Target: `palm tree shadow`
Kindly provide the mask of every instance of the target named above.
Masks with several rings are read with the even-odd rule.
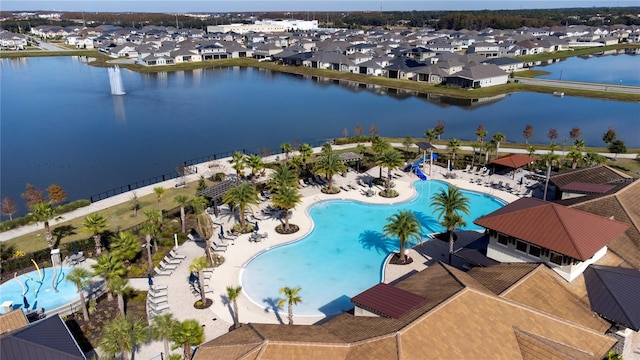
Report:
[[[62,238],[76,234],[76,227],[75,227],[71,225],[62,225],[64,226],[59,226],[53,229],[52,231],[52,235],[53,235],[55,239],[54,244],[54,248],[58,248],[59,245],[62,239]]]
[[[281,309],[278,305],[278,303],[280,299],[276,298],[274,298],[268,297],[270,298],[266,298],[262,301],[268,305],[265,309],[265,312],[269,312],[269,310],[272,310],[275,316],[277,321],[281,324],[285,324],[278,311],[280,309]]]
[[[220,295],[221,300],[223,305],[227,306],[227,308],[232,318],[235,316],[233,311],[232,304],[232,303],[227,295]]]
[[[362,244],[363,248],[368,250],[372,249],[376,250],[379,254],[388,254],[395,250],[397,246],[397,242],[395,239],[391,239],[384,237],[382,233],[375,231],[369,230],[365,230],[360,236],[359,242]]]

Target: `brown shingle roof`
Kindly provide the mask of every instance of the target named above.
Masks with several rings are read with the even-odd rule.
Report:
[[[424,297],[409,292],[384,283],[380,283],[372,287],[351,298],[351,302],[360,307],[382,316],[389,317],[397,319],[416,307],[427,301]]]
[[[489,267],[473,267],[468,273],[481,283],[488,289],[497,295],[501,294],[528,274],[536,269],[540,265],[533,263],[502,263]]]
[[[583,261],[588,259],[617,236],[628,228],[628,225],[617,221],[611,220],[586,212],[532,198],[522,198],[490,214],[475,220],[475,224],[497,231]]]
[[[18,329],[28,326],[28,322],[27,319],[22,310],[15,310],[4,314],[0,315],[0,334],[2,334]]]
[[[560,190],[564,192],[583,193],[593,193],[602,194],[607,192],[611,190],[617,186],[610,184],[599,184],[579,182],[571,182],[560,188]]]
[[[550,177],[550,181],[558,187],[562,188],[568,184],[574,182],[601,184],[605,184],[629,178],[629,176],[607,166],[602,165],[593,167],[571,170],[554,175]]]
[[[580,299],[565,287],[559,280],[559,276],[545,265],[541,264],[533,271],[527,277],[513,286],[502,294],[503,297],[559,317],[603,333],[610,327],[610,324],[593,313],[590,308],[580,302]]]
[[[546,338],[541,337],[531,333],[522,330],[518,328],[514,328],[514,332],[523,360],[573,360],[593,358],[593,354],[590,354],[579,349],[573,348]]]

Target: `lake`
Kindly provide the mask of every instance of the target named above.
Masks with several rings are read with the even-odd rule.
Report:
[[[606,84],[634,86],[640,86],[640,60],[638,55],[627,54],[621,53],[621,54],[601,56],[573,57],[561,60],[552,64],[541,66],[536,66],[535,69],[543,70],[550,73],[537,77],[544,79],[586,82],[592,82]]]
[[[518,93],[487,100],[473,101],[448,99],[437,96],[415,96],[352,84],[343,84],[249,68],[205,69],[167,73],[141,74],[125,70],[121,72],[126,96],[111,96],[107,69],[88,66],[82,57],[49,57],[40,58],[2,59],[0,63],[2,78],[0,99],[1,161],[0,183],[2,194],[13,197],[24,213],[24,203],[20,196],[28,181],[42,189],[53,183],[59,184],[68,192],[70,200],[82,198],[140,180],[171,172],[184,161],[212,154],[240,149],[259,154],[262,147],[277,151],[281,143],[294,141],[314,143],[341,136],[345,127],[352,136],[356,124],[361,124],[365,132],[375,123],[381,136],[420,137],[440,119],[446,123],[444,138],[472,139],[479,123],[483,123],[490,135],[499,131],[505,133],[508,141],[523,141],[522,132],[526,124],[534,125],[533,142],[548,143],[546,135],[550,127],[556,127],[562,140],[574,126],[580,127],[587,145],[603,146],[602,134],[611,126],[629,147],[640,147],[640,104],[569,97],[559,98],[548,94]]]

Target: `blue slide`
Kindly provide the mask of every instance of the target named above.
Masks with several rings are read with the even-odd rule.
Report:
[[[422,180],[427,180],[427,176],[421,171],[420,167],[423,161],[424,160],[420,159],[413,164],[412,167],[413,172]]]

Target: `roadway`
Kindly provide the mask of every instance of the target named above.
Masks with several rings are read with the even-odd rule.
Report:
[[[514,79],[520,83],[525,84],[555,87],[569,89],[567,88],[600,91],[606,91],[622,93],[640,94],[640,87],[634,86],[592,83],[569,81],[555,80],[532,78],[515,77]]]

